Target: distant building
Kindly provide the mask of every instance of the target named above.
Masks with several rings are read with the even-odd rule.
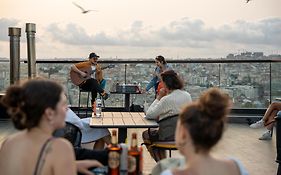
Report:
[[[253,55],[254,59],[255,58],[263,57],[264,55],[264,53],[262,52],[254,52]]]
[[[234,58],[234,54],[228,54],[226,58],[229,59],[233,59]]]

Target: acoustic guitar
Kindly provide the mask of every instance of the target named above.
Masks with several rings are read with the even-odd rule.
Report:
[[[90,79],[92,74],[96,72],[96,70],[92,70],[90,66],[89,67],[81,68],[78,70],[85,72],[87,75],[84,77],[83,77],[78,73],[74,71],[71,68],[70,74],[70,78],[73,84],[74,84],[78,86],[83,82],[88,79]],[[101,68],[101,70],[103,70],[108,68],[112,68],[116,66],[111,64],[109,65]]]

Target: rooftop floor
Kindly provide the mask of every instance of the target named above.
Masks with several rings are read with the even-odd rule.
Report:
[[[277,167],[277,163],[275,163],[276,153],[276,143],[275,134],[273,135],[273,139],[270,141],[262,141],[258,140],[259,136],[262,134],[265,129],[251,129],[245,124],[228,124],[226,130],[222,139],[218,144],[212,151],[214,155],[226,157],[234,157],[240,160],[246,168],[250,174],[255,175],[276,174]],[[4,120],[0,120],[0,145],[4,139],[4,138],[16,131],[13,127],[10,121]],[[144,147],[144,174],[150,174],[152,169],[156,164],[154,161]],[[128,135],[131,135],[131,133],[137,131],[138,135],[139,145],[141,142],[141,134],[144,129],[128,129]],[[172,157],[178,157],[181,155],[176,151],[172,151]]]

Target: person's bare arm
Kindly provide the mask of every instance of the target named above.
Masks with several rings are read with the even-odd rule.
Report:
[[[95,160],[78,160],[80,161],[76,161],[77,169],[77,171],[83,174],[88,175],[93,175],[93,173],[87,169],[90,169],[88,168],[98,167],[102,167],[103,165],[99,162]]]

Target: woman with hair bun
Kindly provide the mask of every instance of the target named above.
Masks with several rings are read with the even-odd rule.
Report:
[[[233,158],[220,159],[215,157],[210,154],[210,151],[217,143],[221,138],[224,130],[226,118],[230,108],[230,100],[227,94],[224,93],[217,88],[211,88],[203,93],[200,97],[199,100],[187,105],[180,114],[176,130],[176,144],[179,151],[184,156],[186,161],[184,169],[179,169],[167,170],[161,173],[161,175],[207,175],[247,175],[247,172],[239,161]]]
[[[65,118],[67,107],[66,97],[65,97],[62,86],[50,80],[38,79],[34,80],[30,80],[21,85],[13,85],[8,88],[5,95],[2,99],[2,103],[7,109],[8,114],[10,115],[15,128],[19,130],[18,132],[6,138],[6,139],[2,144],[0,150],[0,166],[1,174],[10,175],[14,174],[29,175],[72,175],[77,174],[77,171],[86,174],[92,174],[87,168],[102,166],[99,162],[92,160],[79,161],[75,162],[74,151],[70,142],[62,138],[56,138],[52,137],[52,133],[57,129],[64,127],[65,123]]]

